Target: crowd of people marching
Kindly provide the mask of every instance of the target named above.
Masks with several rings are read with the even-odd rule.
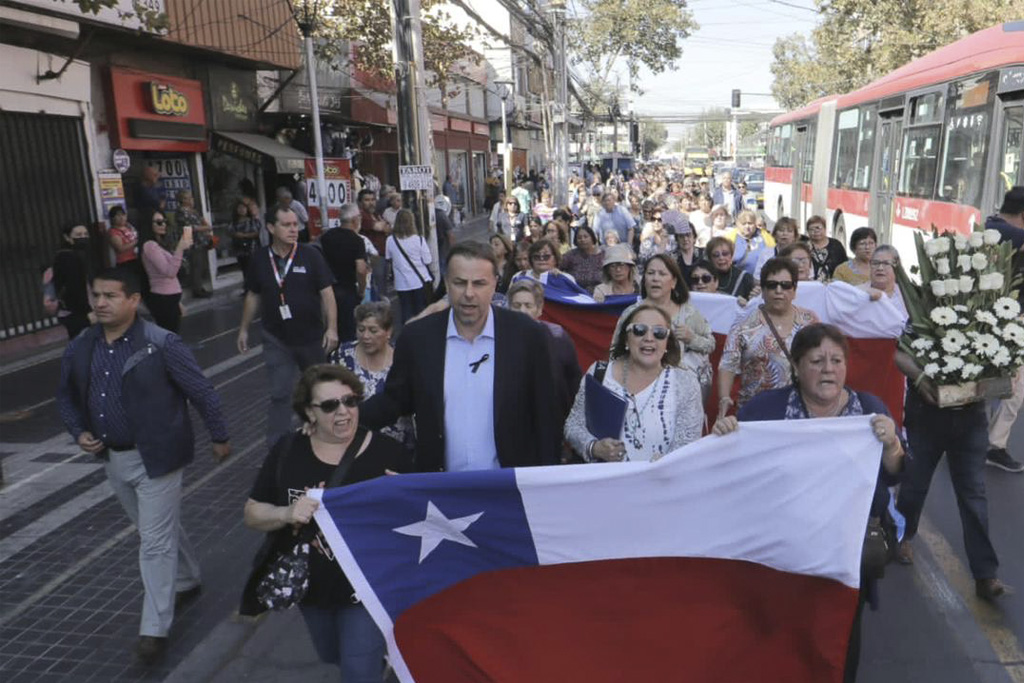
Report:
[[[841,331],[795,303],[797,288],[806,281],[843,282],[905,311],[896,277],[901,255],[868,227],[854,231],[847,246],[830,236],[823,218],[771,220],[753,207],[728,172],[714,180],[683,175],[666,166],[649,166],[634,175],[608,174],[590,166],[569,181],[567,206],[555,206],[544,180],[518,183],[494,203],[487,242],[456,241],[443,202],[437,214],[443,288],[433,287],[431,250],[398,195],[360,191],[357,203],[342,207],[340,224],[311,245],[300,241],[301,217],[286,201],[273,208],[266,221],[267,243],[249,257],[238,349],[249,351],[249,325],[260,314],[268,394],[267,457],[245,506],[245,523],[268,534],[269,548],[279,553],[296,542],[292,529],[314,529],[315,502],[303,492],[330,482],[340,485],[404,471],[459,471],[548,464],[655,460],[690,442],[742,429],[742,422],[874,414],[872,428],[884,451],[870,521],[894,540],[898,520],[906,530],[894,553],[902,563],[913,563],[912,541],[932,474],[942,453],[947,454],[978,597],[991,600],[1004,593],[990,536],[983,471],[986,462],[1013,473],[1024,469],[1005,449],[1023,388],[989,415],[981,403],[959,408],[938,407],[934,386],[906,354],[897,354],[896,365],[908,377],[904,432],[878,397],[848,388],[849,344]],[[89,453],[106,454],[110,479],[132,487],[124,472],[145,470],[150,479],[178,472],[178,493],[162,494],[161,506],[180,504],[180,467],[191,458],[191,445],[149,445],[139,429],[162,430],[144,415],[174,403],[173,392],[196,403],[222,455],[229,449],[218,402],[185,349],[136,314],[140,296],[134,272],[122,268],[100,273],[93,311],[100,324],[71,341],[66,355],[59,405],[70,432]],[[343,681],[380,680],[385,643],[324,543],[313,541],[309,588],[300,606],[321,658],[341,665]],[[624,304],[606,356],[583,371],[567,330],[542,320],[547,291],[564,286],[603,302]],[[141,558],[147,594],[142,633],[150,659],[162,647],[174,613],[177,519],[158,530],[140,526],[144,544],[163,547]],[[745,310],[719,348],[708,321],[691,300],[691,292],[734,297]],[[610,435],[590,431],[586,375],[625,405],[621,429]],[[146,396],[125,368],[163,382],[129,351],[143,344],[168,351],[160,360],[180,382]],[[1018,248],[1024,245],[1024,188],[1014,188],[988,223]],[[154,273],[175,267],[193,237],[188,233],[175,245],[160,242],[142,255]],[[95,362],[107,348],[124,366],[125,395],[135,406],[108,405],[109,369]],[[847,680],[854,680],[859,653],[859,610],[848,655]],[[864,571],[861,602],[874,602],[876,574]],[[245,608],[254,613],[268,607],[249,582]],[[138,494],[126,508],[137,519],[147,496]],[[190,591],[199,578],[189,574],[176,583]]]

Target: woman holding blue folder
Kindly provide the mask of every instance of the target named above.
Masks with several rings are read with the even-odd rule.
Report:
[[[704,416],[699,383],[694,372],[679,367],[682,347],[673,331],[673,322],[665,310],[649,304],[640,304],[627,316],[615,337],[611,363],[598,362],[590,367],[581,384],[565,426],[565,437],[573,449],[587,461],[650,461],[700,438]]]

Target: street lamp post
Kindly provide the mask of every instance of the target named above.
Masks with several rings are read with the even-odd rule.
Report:
[[[567,61],[565,51],[565,25],[566,9],[565,0],[550,0],[550,10],[558,47],[555,53],[554,65],[556,69],[558,109],[560,117],[555,117],[554,188],[554,198],[556,206],[565,206],[568,202],[568,100]]]
[[[306,69],[308,77],[311,101],[315,159],[317,174],[318,205],[320,210],[321,230],[329,228],[325,193],[326,187],[320,113],[313,44],[313,34],[316,28],[321,7],[320,0],[303,0],[299,3],[293,3],[294,16],[304,40],[306,59]]]
[[[506,192],[510,192],[512,188],[512,168],[511,151],[509,145],[506,106],[507,99],[513,94],[513,81],[496,81],[495,84],[500,90],[499,94],[502,101],[501,115],[502,135],[502,139],[503,179]]]

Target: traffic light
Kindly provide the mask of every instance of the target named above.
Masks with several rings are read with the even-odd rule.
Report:
[[[639,128],[639,122],[634,121],[630,123],[630,142],[635,145],[640,139]]]
[[[738,109],[741,105],[741,93],[740,89],[733,89],[731,95],[731,105],[733,109]]]

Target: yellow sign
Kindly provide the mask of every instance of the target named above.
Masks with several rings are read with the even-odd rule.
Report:
[[[170,85],[153,82],[149,82],[149,88],[152,106],[154,112],[160,115],[182,117],[187,115],[189,111],[189,101],[185,95]]]

